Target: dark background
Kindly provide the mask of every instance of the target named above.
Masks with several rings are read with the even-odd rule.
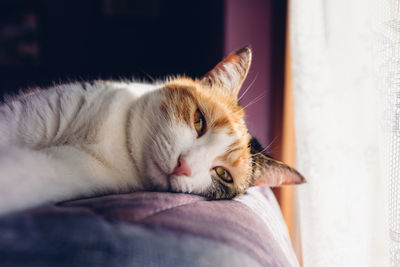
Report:
[[[197,1],[169,0],[170,1],[156,0],[131,1],[127,0],[102,1],[96,0],[50,0],[44,1],[26,0],[0,1],[0,29],[2,24],[11,27],[21,28],[21,18],[27,15],[35,17],[34,29],[30,37],[31,43],[38,43],[38,57],[33,60],[26,60],[25,64],[11,64],[0,57],[0,87],[1,93],[11,92],[22,87],[37,85],[45,86],[53,81],[64,81],[70,79],[86,79],[132,77],[145,79],[158,78],[171,74],[184,73],[191,76],[200,76],[219,61],[223,55],[223,1],[213,0]],[[7,45],[15,47],[24,40],[15,40]],[[0,41],[0,50],[5,47],[3,35],[3,42]]]

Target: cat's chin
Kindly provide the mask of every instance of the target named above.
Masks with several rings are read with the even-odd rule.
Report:
[[[191,183],[184,180],[190,179],[194,179],[195,178],[191,177],[171,175],[169,178],[169,183],[170,185],[169,190],[173,192],[184,193],[196,193],[194,189],[195,189],[194,185]]]

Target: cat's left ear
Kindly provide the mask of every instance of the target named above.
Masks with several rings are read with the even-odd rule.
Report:
[[[248,73],[251,63],[252,54],[251,50],[249,46],[244,47],[230,54],[218,64],[201,79],[201,82],[207,85],[212,87],[216,85],[225,89],[236,98],[242,85]]]
[[[284,185],[288,185],[301,184],[306,182],[305,178],[296,170],[282,162],[278,161],[263,153],[263,149],[259,142],[253,136],[249,144],[251,151],[252,158],[253,164],[253,185],[267,185],[273,187]]]

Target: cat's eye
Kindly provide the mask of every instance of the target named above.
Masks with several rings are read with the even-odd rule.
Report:
[[[206,123],[203,114],[198,110],[197,109],[194,115],[194,127],[198,135],[198,137],[202,136],[204,134],[206,126]]]
[[[222,179],[223,180],[228,183],[232,183],[233,181],[233,179],[231,175],[227,170],[220,166],[216,167],[215,166],[214,170],[218,177]]]

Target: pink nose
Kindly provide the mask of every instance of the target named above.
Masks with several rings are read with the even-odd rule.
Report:
[[[172,173],[173,175],[180,176],[191,176],[191,171],[185,160],[180,156],[178,159],[178,162]]]

